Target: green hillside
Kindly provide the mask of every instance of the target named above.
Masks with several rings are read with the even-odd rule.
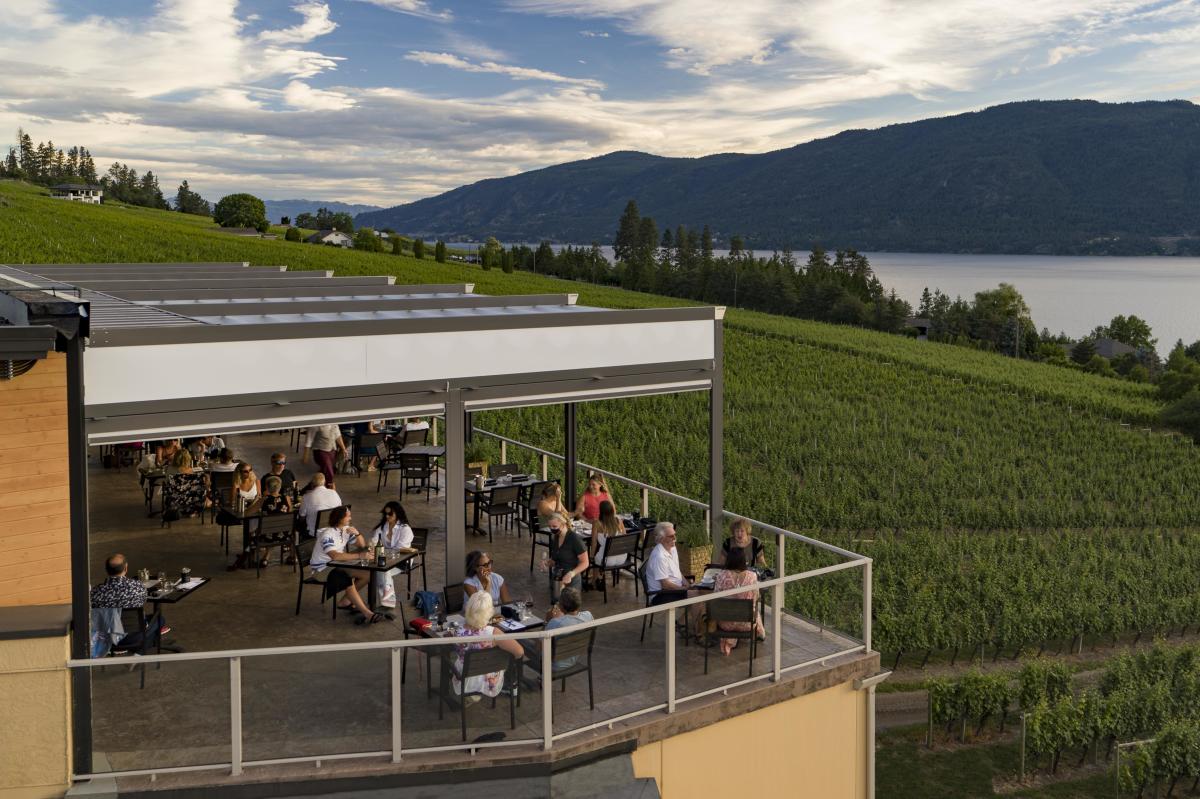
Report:
[[[876,604],[881,642],[909,650],[994,640],[984,620],[972,630],[912,642],[893,619],[904,618],[913,583],[930,582],[940,592],[929,607],[987,601],[986,612],[1004,611],[1005,591],[970,591],[971,579],[952,583],[942,577],[986,568],[951,546],[932,553],[928,531],[988,531],[998,551],[1022,553],[1031,531],[1054,530],[1100,542],[1085,549],[1105,553],[1104,537],[1147,528],[1169,531],[1165,538],[1139,537],[1139,552],[1154,562],[1156,542],[1200,525],[1194,487],[1200,484],[1200,456],[1189,440],[1150,428],[1158,408],[1149,387],[985,353],[851,328],[732,310],[726,315],[726,397],[727,507],[761,520],[839,540],[878,556]],[[50,199],[34,187],[0,181],[0,262],[246,260],[256,264],[285,264],[294,269],[334,269],[340,274],[394,274],[400,282],[473,282],[481,293],[579,292],[581,303],[620,308],[684,304],[678,300],[538,276],[277,241],[228,238],[205,219],[139,208],[81,206]],[[707,455],[706,395],[683,395],[588,403],[580,409],[580,459],[686,495],[703,498]],[[553,408],[480,413],[481,426],[561,452],[560,419]],[[1019,579],[1051,578],[1054,545],[1043,542],[1013,573]],[[835,580],[825,593],[796,594],[794,602],[834,617],[844,608]],[[1091,601],[1095,587],[1066,582],[1054,592],[1012,592],[1027,608],[1030,596]],[[1089,621],[1088,631],[1131,628],[1133,616],[1114,608],[1103,620]],[[660,503],[654,513],[684,521],[685,532],[698,533],[695,513]],[[1165,607],[1179,591],[1195,590],[1195,570],[1176,588],[1141,598]],[[636,495],[617,487],[618,504],[633,505]],[[911,564],[932,561],[923,577],[913,578]],[[1097,561],[1100,574],[1114,565]]]

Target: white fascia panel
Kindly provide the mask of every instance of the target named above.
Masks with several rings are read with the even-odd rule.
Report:
[[[328,387],[458,379],[572,369],[603,368],[713,359],[715,350],[712,320],[501,329],[476,332],[460,331],[232,342],[92,347],[85,352],[85,404],[95,405],[191,398],[218,389],[228,396]]]

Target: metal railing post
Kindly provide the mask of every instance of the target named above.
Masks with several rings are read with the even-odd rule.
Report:
[[[431,432],[432,446],[438,446],[438,417],[432,417]]]
[[[872,570],[873,560],[867,559],[863,566],[863,641],[866,651],[870,652],[872,648]]]
[[[773,682],[781,681],[782,615],[785,598],[785,588],[783,584],[777,584],[772,591],[772,636],[774,649],[773,654]],[[785,536],[779,532],[776,536],[777,544],[777,553],[776,576],[785,576]]]
[[[706,507],[704,511],[704,528],[707,532],[711,530],[711,508]]]
[[[238,776],[243,773],[242,702],[241,657],[231,657],[229,661],[230,673],[230,712],[231,734],[231,776]]]
[[[641,516],[647,518],[650,516],[649,509],[649,490],[644,487],[641,490]]]
[[[541,637],[541,668],[543,677],[542,698],[543,726],[543,750],[550,750],[553,742],[553,716],[552,697],[554,693],[553,682],[549,678],[552,673],[552,637]]]
[[[502,465],[508,463],[507,450],[507,441],[501,439],[500,446],[500,461]]]
[[[676,609],[672,605],[667,612],[667,621],[665,633],[666,641],[667,675],[667,710],[669,714],[674,713],[676,708],[676,651],[675,647],[676,629]]]
[[[392,717],[391,721],[392,729],[392,763],[401,763],[402,743],[402,701],[403,651],[399,648],[393,648],[391,652],[391,687],[392,691],[391,702]]]
[[[540,457],[541,463],[541,477],[542,481],[548,481],[548,467],[549,457],[546,453],[542,453]]]

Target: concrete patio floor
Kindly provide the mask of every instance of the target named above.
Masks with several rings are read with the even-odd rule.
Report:
[[[114,551],[126,554],[132,572],[143,567],[176,576],[183,565],[213,581],[177,604],[164,606],[174,642],[188,652],[401,639],[400,620],[362,626],[343,613],[333,622],[316,586],[306,586],[300,614],[295,613],[297,574],[276,560],[257,578],[253,569],[230,572],[217,525],[188,518],[164,528],[157,517],[147,519],[135,468],[103,469],[93,456],[90,480],[92,582],[102,580],[104,559]],[[244,759],[259,760],[391,750],[390,654],[388,650],[326,654],[251,656],[241,658]],[[139,688],[139,673],[125,661],[93,671],[93,729],[97,772],[228,762],[230,758],[229,667],[226,659],[147,666],[145,690]],[[612,719],[666,701],[665,616],[661,615],[640,643],[641,621],[624,621],[598,631],[593,658],[596,708],[588,709],[586,675],[570,678],[565,693],[554,687],[555,734]],[[402,742],[406,749],[460,744],[458,709],[448,707],[439,721],[437,696],[426,698],[422,656],[410,657],[402,705]],[[485,537],[469,536],[466,548],[487,548],[515,598],[533,597],[540,616],[548,603],[546,575],[529,569],[530,539],[514,530],[497,529],[492,546]],[[493,710],[487,700],[468,708],[468,741],[488,732],[504,731],[507,741],[542,741],[542,696],[536,688],[522,690],[515,731],[509,729],[508,700],[502,696]],[[678,641],[676,648],[677,696],[682,697],[746,678],[748,654],[744,644],[729,657],[711,652],[709,674],[703,674],[703,648]],[[785,613],[781,659],[784,667],[836,655],[857,643]],[[413,526],[431,528],[426,568],[430,590],[440,590],[445,576],[445,501],[437,494],[428,502],[423,492],[401,498]],[[382,503],[399,495],[396,479],[377,494],[375,473],[338,477],[337,490],[353,508],[356,526],[365,532],[375,525]],[[226,440],[239,459],[250,461],[261,476],[273,451],[288,452],[289,466],[303,483],[316,471],[289,448],[287,432],[233,436]],[[585,606],[599,618],[644,606],[629,578],[610,590],[607,606],[597,591],[583,594]],[[754,673],[771,671],[773,654],[770,640],[760,646]],[[404,601],[405,578],[397,579],[398,596]]]

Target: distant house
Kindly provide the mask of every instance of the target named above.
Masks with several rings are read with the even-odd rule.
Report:
[[[52,197],[73,201],[100,205],[103,195],[102,187],[85,184],[60,184],[50,187],[50,192]]]
[[[1093,341],[1096,353],[1110,360],[1125,354],[1130,354],[1136,352],[1135,348],[1124,343],[1110,338],[1098,338]]]
[[[385,231],[379,230],[374,230],[375,236],[385,241],[391,240],[389,234]]]
[[[321,230],[306,238],[304,242],[316,244],[323,244],[348,248],[353,246],[353,242],[350,236],[340,231],[334,230]]]
[[[917,340],[927,340],[929,330],[932,326],[931,320],[927,318],[914,317],[910,317],[905,319],[905,327],[917,330]]]

